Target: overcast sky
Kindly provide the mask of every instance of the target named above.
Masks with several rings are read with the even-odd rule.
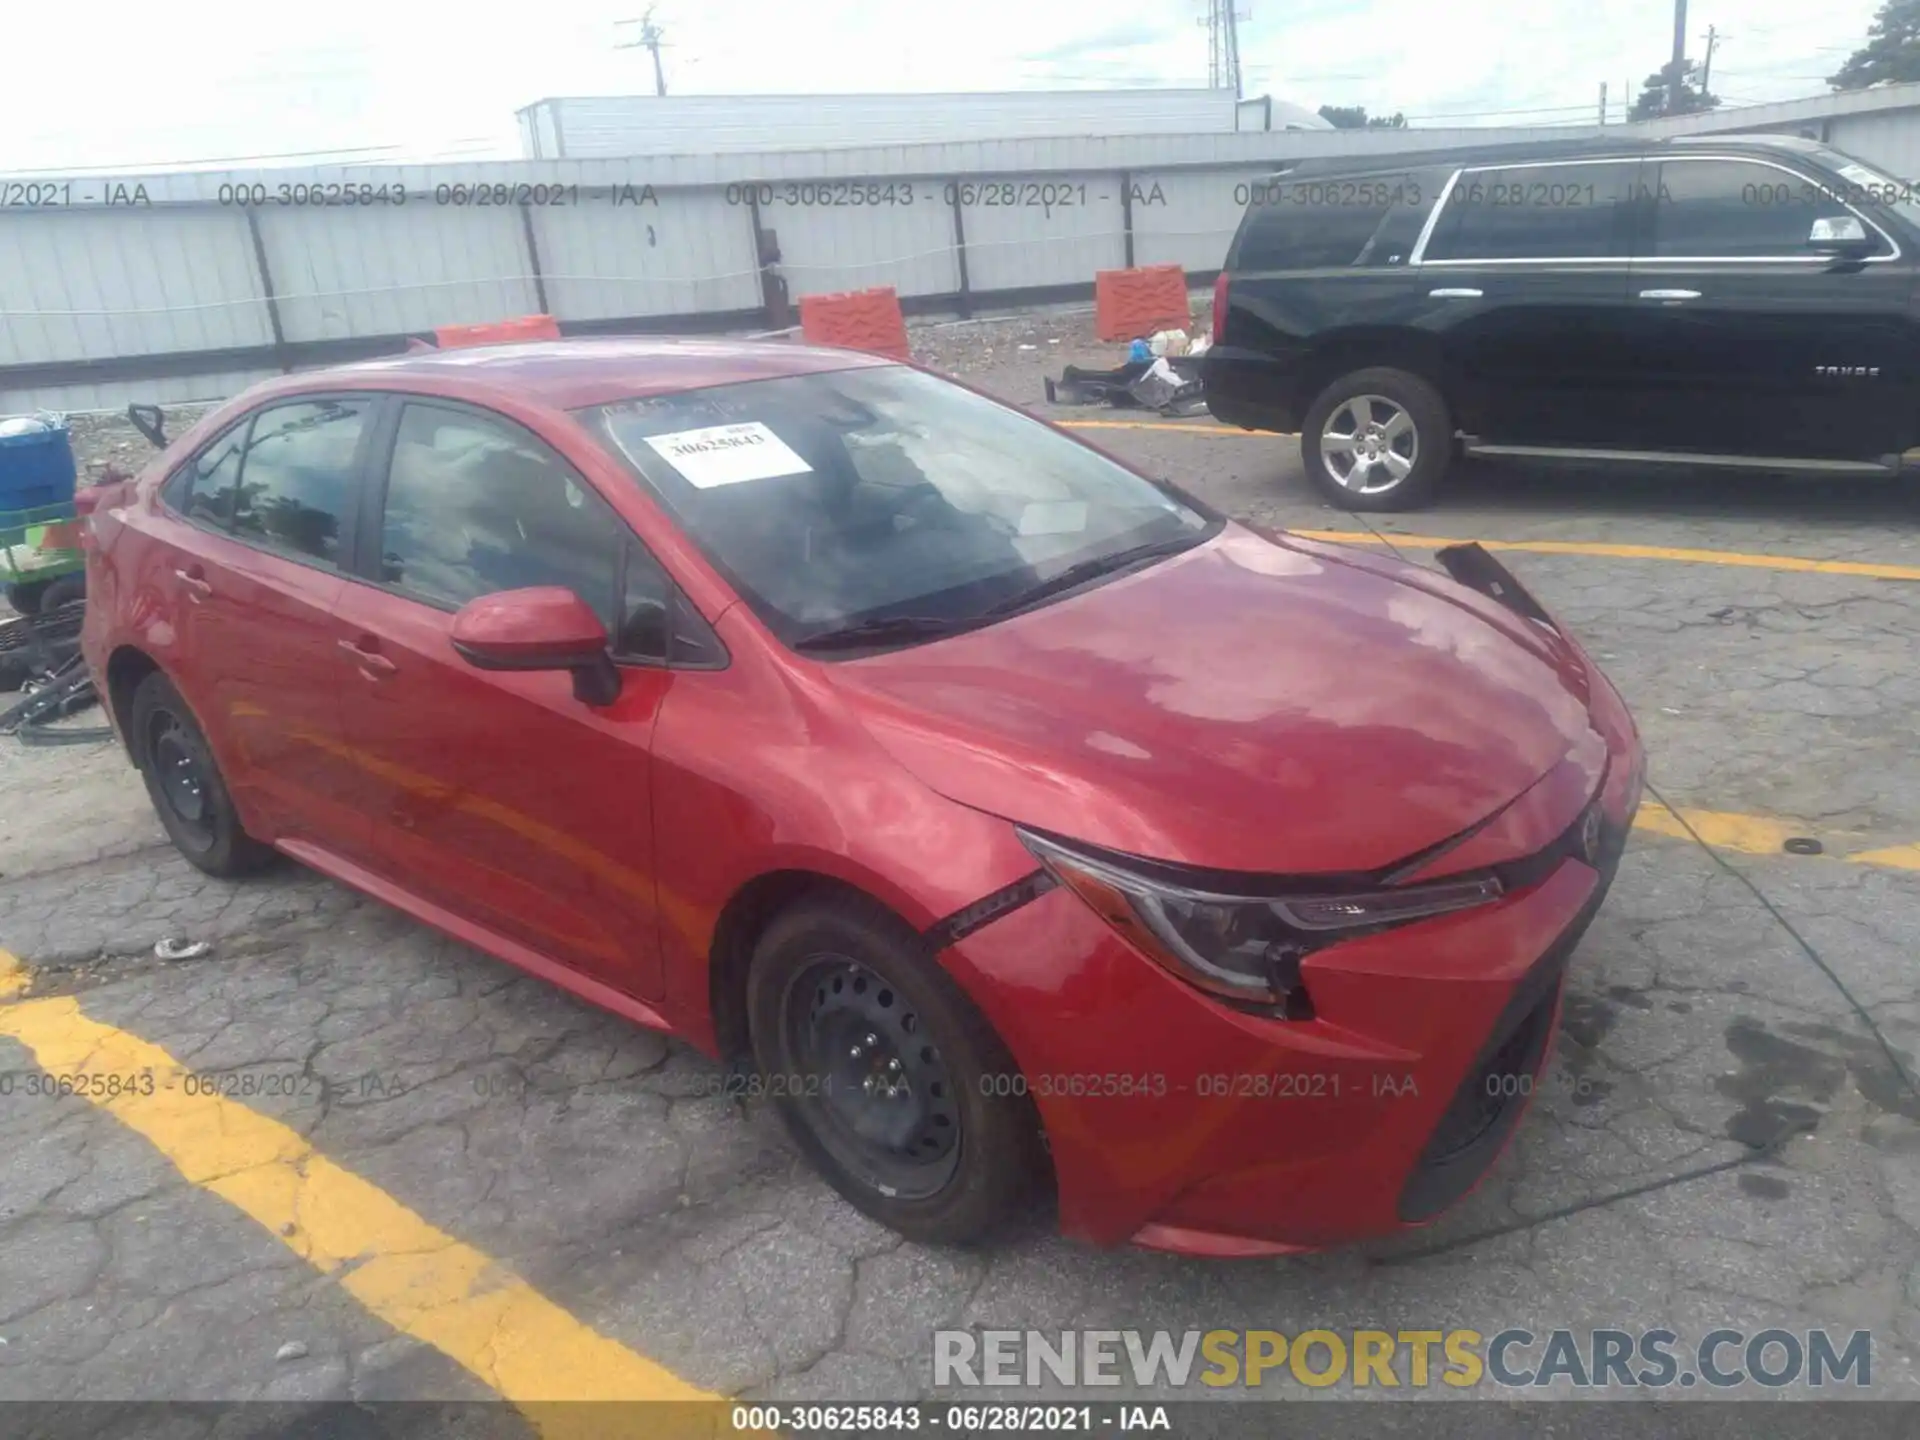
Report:
[[[653,72],[645,50],[614,48],[646,0],[464,0],[306,0],[289,6],[213,0],[74,0],[65,4],[20,0],[5,18],[6,68],[0,87],[0,175],[324,152],[327,159],[505,158],[518,154],[514,110],[546,96],[650,92]],[[1076,88],[1099,85],[1205,84],[1207,55],[1203,0],[920,0],[660,0],[669,91],[693,94]],[[1245,90],[1308,105],[1357,104],[1424,122],[1497,123],[1565,123],[1593,119],[1604,80],[1617,118],[1623,91],[1663,63],[1671,46],[1672,0],[1242,0]],[[1690,0],[1690,54],[1700,59],[1709,24],[1727,35],[1713,57],[1712,87],[1730,105],[1824,93],[1824,80],[1862,40],[1878,0]]]

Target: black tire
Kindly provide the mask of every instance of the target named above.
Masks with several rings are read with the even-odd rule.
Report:
[[[1310,482],[1332,504],[1351,511],[1384,512],[1418,508],[1430,503],[1453,457],[1455,447],[1451,417],[1444,398],[1429,382],[1411,373],[1385,366],[1353,371],[1337,378],[1315,397],[1303,421],[1300,439],[1303,464]],[[1325,443],[1330,427],[1343,435],[1360,432],[1355,406],[1365,406],[1370,416],[1386,422],[1389,406],[1397,407],[1411,422],[1410,432],[1383,442],[1373,469],[1364,468],[1359,488],[1345,483],[1330,465]],[[1387,449],[1412,464],[1403,476],[1376,473],[1391,461]],[[1337,419],[1355,425],[1352,433],[1328,423]]]
[[[38,600],[39,612],[48,615],[68,604],[84,601],[86,593],[86,583],[84,572],[75,572],[57,578],[47,583]]]
[[[139,683],[131,703],[129,742],[156,812],[173,843],[193,865],[212,876],[230,878],[257,871],[272,861],[276,852],[245,831],[200,725],[172,683],[157,670]]]
[[[17,615],[29,615],[38,613],[43,593],[51,582],[43,581],[9,584],[4,593],[9,605]]]
[[[917,1242],[960,1244],[979,1239],[1015,1217],[1049,1171],[1036,1113],[1026,1094],[990,1094],[995,1090],[1019,1090],[1016,1067],[995,1032],[906,923],[875,902],[848,894],[805,901],[773,920],[756,945],[747,980],[747,1013],[755,1060],[796,1143],[832,1186],[861,1211]],[[864,1091],[866,1081],[888,1081],[890,1066],[901,1093]]]

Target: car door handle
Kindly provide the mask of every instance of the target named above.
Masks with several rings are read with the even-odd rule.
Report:
[[[1430,297],[1446,299],[1482,298],[1484,292],[1478,288],[1456,287],[1443,287],[1430,290]]]
[[[359,642],[343,639],[338,641],[339,648],[350,656],[370,678],[379,678],[396,674],[398,668],[393,661],[378,653],[364,648]]]
[[[210,597],[213,592],[213,587],[197,569],[193,570],[178,567],[174,572],[176,578],[188,593],[190,599],[195,603]]]
[[[1657,288],[1639,291],[1639,298],[1648,300],[1665,301],[1682,301],[1702,298],[1700,291],[1688,289],[1665,289]]]

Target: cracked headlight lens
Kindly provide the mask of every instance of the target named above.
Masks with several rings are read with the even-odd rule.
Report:
[[[1300,979],[1300,961],[1311,952],[1356,936],[1493,902],[1505,893],[1499,879],[1492,876],[1351,893],[1297,894],[1275,897],[1231,895],[1141,874],[1112,859],[1088,855],[1058,841],[1020,829],[1021,840],[1044,866],[1148,957],[1188,983],[1226,998],[1281,1008],[1289,1018],[1310,1018],[1313,1008]]]

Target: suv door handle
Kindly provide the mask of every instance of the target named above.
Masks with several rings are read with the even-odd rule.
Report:
[[[1429,293],[1431,298],[1453,299],[1458,298],[1482,298],[1484,292],[1478,288],[1456,287],[1433,288]]]
[[[175,568],[174,575],[188,594],[189,600],[196,604],[212,595],[213,588],[197,565],[190,570],[185,568]]]
[[[1667,301],[1683,301],[1701,298],[1701,292],[1689,289],[1663,289],[1657,288],[1639,291],[1639,298],[1648,300]]]
[[[357,641],[342,639],[337,642],[340,649],[349,655],[369,678],[382,678],[397,673],[397,667],[393,661],[375,651],[366,649]]]

